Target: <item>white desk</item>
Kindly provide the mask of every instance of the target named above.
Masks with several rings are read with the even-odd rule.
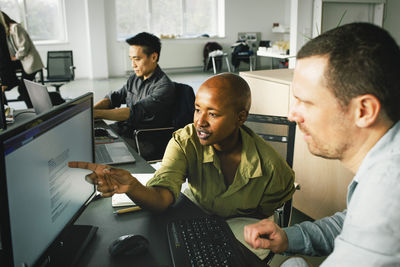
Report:
[[[257,56],[266,57],[270,57],[271,59],[271,70],[273,67],[273,58],[284,59],[289,59],[291,57],[290,55],[282,54],[271,52],[264,50],[258,50],[257,52]]]

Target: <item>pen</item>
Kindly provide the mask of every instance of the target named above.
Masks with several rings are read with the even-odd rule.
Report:
[[[142,209],[141,208],[140,206],[135,206],[133,207],[121,209],[118,210],[113,212],[115,214],[121,214],[131,212],[137,211]]]

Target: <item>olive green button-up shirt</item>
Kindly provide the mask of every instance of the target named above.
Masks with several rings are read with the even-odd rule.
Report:
[[[187,178],[189,187],[197,201],[203,208],[211,213],[224,217],[254,215],[271,216],[274,210],[291,198],[294,192],[294,173],[283,158],[264,140],[246,126],[240,127],[240,133],[242,140],[242,146],[241,161],[238,167],[232,185],[226,186],[219,159],[212,146],[204,146],[200,144],[194,125],[190,124],[174,133],[167,147],[161,167],[147,184],[149,186],[158,186],[168,188],[177,200],[180,193],[181,186]]]

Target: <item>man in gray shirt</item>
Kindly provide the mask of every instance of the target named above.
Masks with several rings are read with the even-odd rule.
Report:
[[[163,127],[171,125],[173,105],[175,97],[175,88],[173,83],[161,69],[158,64],[161,48],[161,43],[159,38],[146,32],[142,32],[126,40],[129,45],[129,56],[132,62],[132,66],[135,73],[131,76],[123,87],[119,90],[111,92],[94,106],[94,118],[118,121],[114,128],[119,134],[128,138],[132,138],[133,130],[138,129]],[[148,146],[157,140],[156,136],[152,136],[149,142],[144,141]],[[143,151],[142,147],[142,154],[151,154],[153,151]],[[126,104],[126,107],[121,107],[122,104]],[[128,141],[132,145],[136,144]]]
[[[308,42],[298,53],[293,82],[294,103],[289,113],[289,119],[297,123],[312,154],[331,159],[338,159],[355,175],[348,188],[347,203],[347,210],[314,222],[305,222],[283,229],[267,219],[245,227],[244,232],[246,241],[254,248],[268,248],[277,253],[312,255],[329,255],[321,266],[400,266],[400,95],[400,50],[396,43],[384,29],[367,23],[352,23],[329,31]],[[308,266],[304,260],[293,258],[285,262],[283,266]]]

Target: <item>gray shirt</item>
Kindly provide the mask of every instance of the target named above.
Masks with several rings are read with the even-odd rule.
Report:
[[[357,173],[348,187],[347,204],[347,210],[314,222],[304,222],[285,229],[289,242],[289,249],[285,252],[309,255],[329,255],[321,266],[400,266],[400,122],[397,122],[374,146],[365,157]]]
[[[175,87],[173,83],[158,65],[153,74],[148,78],[144,80],[143,78],[135,75],[130,76],[126,84],[119,90],[110,93],[105,97],[110,99],[112,109],[118,107],[125,103],[130,109],[130,118],[121,124],[128,126],[129,129],[138,129],[170,126],[172,119],[172,107],[175,97]]]

